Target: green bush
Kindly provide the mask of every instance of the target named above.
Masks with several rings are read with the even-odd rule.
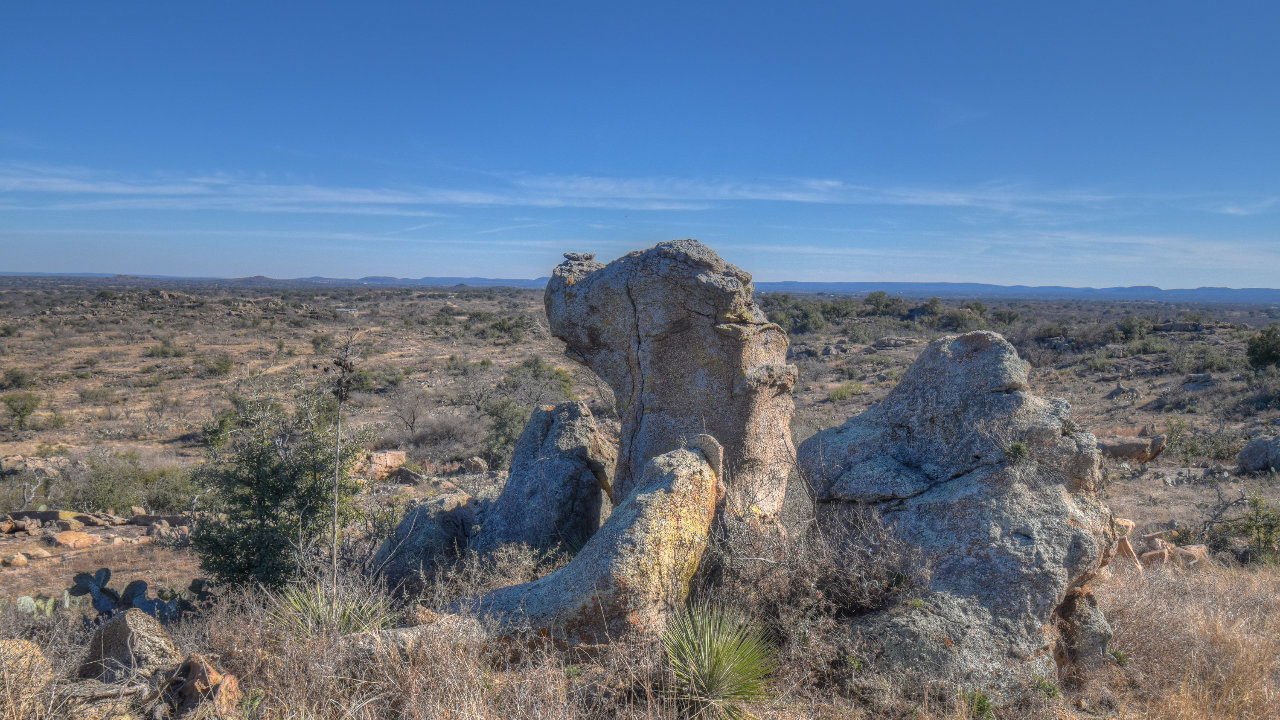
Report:
[[[159,345],[153,346],[144,353],[146,357],[161,358],[173,358],[184,357],[187,353],[186,349],[176,346],[170,338],[164,338]]]
[[[18,430],[24,430],[30,417],[42,403],[41,398],[32,393],[14,393],[4,396],[3,402],[13,419]]]
[[[1030,460],[1030,451],[1027,445],[1021,442],[1014,442],[1005,450],[1005,457],[1008,462],[1012,464],[1019,464]]]
[[[1274,324],[1248,339],[1246,353],[1249,362],[1254,368],[1263,369],[1272,366],[1280,366],[1280,329]]]
[[[4,372],[3,379],[0,379],[0,389],[11,390],[23,389],[31,387],[34,383],[30,374],[25,371],[18,368],[10,368]]]
[[[349,438],[342,444],[342,452],[335,465],[336,414],[333,396],[316,390],[297,397],[292,412],[272,398],[233,398],[233,410],[220,416],[208,433],[216,456],[202,467],[198,476],[211,492],[210,504],[217,513],[200,525],[192,539],[203,569],[220,581],[236,585],[251,584],[280,587],[294,577],[302,561],[298,551],[325,533],[331,516],[335,469],[339,474],[337,502],[344,517],[358,485],[350,478],[350,469],[361,449],[359,441]]]
[[[727,609],[712,606],[690,607],[675,615],[669,622],[662,636],[662,646],[672,678],[671,695],[690,718],[746,718],[751,716],[745,706],[768,699],[772,695],[769,678],[777,667],[775,650],[760,627]]]
[[[124,512],[133,506],[143,506],[157,512],[180,512],[189,510],[200,489],[188,470],[181,468],[144,470],[137,453],[94,453],[88,459],[86,473],[71,480],[65,485],[63,502],[68,508],[89,512],[115,511]]]
[[[830,402],[840,402],[865,393],[865,387],[861,382],[851,381],[842,384],[829,392],[827,397]]]

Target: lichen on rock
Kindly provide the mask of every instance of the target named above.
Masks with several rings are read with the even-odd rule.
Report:
[[[751,276],[696,240],[677,240],[628,254],[606,265],[586,255],[570,253],[554,271],[544,297],[552,332],[567,343],[566,354],[584,363],[613,388],[622,416],[621,442],[613,485],[615,503],[620,503],[638,489],[642,471],[649,459],[681,447],[698,434],[711,434],[724,445],[724,476],[730,495],[743,507],[754,506],[763,515],[774,515],[780,509],[795,458],[789,427],[793,406],[790,391],[797,375],[794,366],[786,364],[787,337],[781,328],[770,322],[754,302]]]

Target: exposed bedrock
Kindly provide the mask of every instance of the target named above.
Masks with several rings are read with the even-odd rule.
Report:
[[[1031,394],[1028,383],[1028,366],[999,334],[976,332],[932,342],[883,402],[839,427],[818,433],[799,447],[799,463],[819,500],[819,519],[831,520],[857,505],[876,509],[902,539],[922,549],[931,560],[931,577],[922,602],[874,614],[861,621],[860,636],[880,662],[907,670],[945,676],[972,687],[1000,687],[1020,675],[1053,673],[1055,652],[1060,663],[1095,663],[1104,657],[1109,630],[1088,595],[1088,584],[1111,556],[1115,535],[1110,513],[1095,497],[1101,481],[1096,439],[1070,422],[1068,403]]]
[[[724,445],[724,478],[731,498],[762,515],[776,515],[782,504],[788,474],[793,470],[794,454],[789,427],[793,404],[790,392],[796,376],[795,367],[785,363],[787,339],[782,329],[769,322],[753,300],[750,274],[722,260],[714,251],[694,240],[676,240],[624,256],[606,265],[594,261],[592,255],[571,253],[555,268],[544,297],[552,332],[567,343],[567,355],[586,364],[613,388],[623,420],[612,499],[619,504],[639,489],[642,469],[651,458],[681,447],[695,436],[706,432]]]
[[[602,643],[632,633],[660,632],[669,613],[683,602],[704,550],[715,513],[717,477],[706,455],[714,445],[708,442],[708,450],[675,450],[652,459],[645,465],[635,489],[565,567],[535,581],[501,589],[461,603],[454,610],[466,610],[491,621],[506,634],[533,631],[569,645]]]

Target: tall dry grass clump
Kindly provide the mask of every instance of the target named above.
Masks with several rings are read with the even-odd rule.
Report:
[[[1280,717],[1280,567],[1271,565],[1253,568],[1210,566],[1197,571],[1149,570],[1144,574],[1118,572],[1097,590],[1098,599],[1115,632],[1111,648],[1117,664],[1088,679],[1081,693],[1110,695],[1121,717],[1187,720],[1259,719]]]

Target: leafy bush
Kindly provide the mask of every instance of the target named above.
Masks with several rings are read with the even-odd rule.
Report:
[[[729,609],[706,605],[690,607],[675,615],[669,622],[662,636],[664,653],[673,678],[671,693],[689,718],[751,718],[744,706],[767,699],[772,694],[768,679],[777,667],[776,654],[763,629]]]
[[[217,455],[200,469],[200,478],[212,492],[211,504],[218,512],[199,526],[192,539],[203,569],[222,582],[280,587],[292,578],[302,561],[301,551],[324,534],[332,507],[335,471],[339,472],[338,501],[344,512],[358,486],[350,477],[350,469],[361,449],[358,442],[343,442],[341,456],[335,461],[336,414],[332,397],[314,390],[297,397],[292,413],[271,397],[233,398],[234,410],[221,417],[215,430]]]
[[[1248,339],[1246,353],[1249,362],[1254,368],[1263,369],[1272,366],[1280,366],[1280,327],[1274,324]]]
[[[187,353],[186,349],[176,346],[170,338],[164,338],[159,345],[153,346],[144,353],[146,357],[161,358],[173,358],[184,357]]]
[[[68,507],[86,512],[100,512],[107,511],[124,512],[133,506],[143,506],[158,512],[178,512],[189,510],[200,489],[188,470],[182,468],[144,469],[137,453],[115,453],[95,452],[88,458],[86,471],[70,475],[61,492],[61,502]]]
[[[16,390],[31,387],[34,383],[30,374],[22,369],[16,368],[10,368],[4,372],[3,379],[0,379],[0,389],[8,390],[11,389]]]
[[[14,393],[4,396],[3,402],[13,419],[18,430],[24,430],[30,417],[38,408],[42,402],[39,396],[29,393]]]

